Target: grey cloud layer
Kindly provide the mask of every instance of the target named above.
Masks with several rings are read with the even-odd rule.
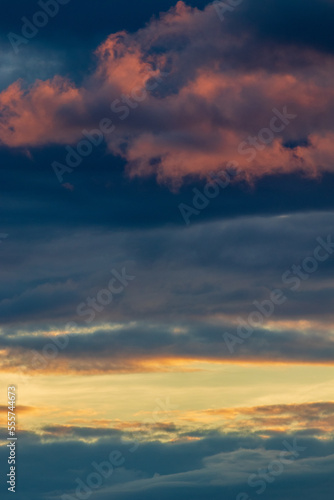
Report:
[[[334,265],[334,259],[330,256],[325,262],[320,262],[317,271],[302,283],[298,292],[291,291],[291,285],[282,283],[282,275],[294,265],[299,265],[305,257],[312,255],[318,244],[316,238],[332,234],[333,213],[315,214],[281,217],[247,218],[177,229],[167,228],[151,231],[111,231],[101,230],[55,233],[45,240],[32,232],[33,240],[22,249],[13,235],[1,246],[2,276],[0,288],[0,308],[3,324],[14,327],[30,322],[33,326],[75,321],[84,325],[88,316],[77,317],[77,306],[89,296],[95,297],[100,288],[106,288],[111,277],[110,270],[124,268],[136,277],[123,295],[115,296],[114,302],[99,314],[98,322],[155,319],[163,320],[170,319],[204,318],[210,315],[224,314],[233,316],[252,312],[254,300],[264,300],[274,288],[284,288],[289,299],[286,304],[276,310],[275,318],[293,319],[299,317],[327,322],[333,316],[329,305],[332,299],[333,287],[331,275]],[[20,284],[13,280],[14,273],[20,275]]]
[[[85,365],[80,359],[92,358],[86,369],[96,369],[103,360],[103,368],[118,370],[124,361],[126,369],[153,357],[205,358],[232,359],[223,339],[223,332],[235,334],[240,318],[247,320],[249,314],[255,310],[254,301],[262,302],[269,299],[272,290],[280,288],[287,298],[284,303],[276,307],[268,320],[277,324],[272,332],[256,326],[251,336],[240,346],[235,354],[239,359],[262,360],[278,358],[287,361],[334,362],[333,339],[330,326],[333,319],[331,306],[334,294],[332,275],[334,259],[331,255],[311,274],[294,290],[295,281],[283,281],[282,277],[287,271],[291,280],[293,265],[299,265],[306,257],[311,256],[318,245],[317,238],[332,234],[333,214],[313,214],[282,217],[252,218],[221,222],[181,229],[168,228],[153,231],[81,232],[39,242],[37,254],[35,243],[21,251],[14,241],[8,240],[1,248],[3,263],[0,309],[3,320],[2,346],[12,350],[14,365],[22,361],[21,348],[41,350],[48,340],[43,334],[55,329],[61,333],[68,322],[74,321],[81,335],[71,334],[68,347],[59,354],[58,360],[76,360],[76,366]],[[111,303],[97,311],[87,304],[87,299],[98,297],[100,290],[107,289],[113,267],[136,277],[120,294],[114,295]],[[14,267],[21,276],[19,287],[12,279]],[[296,321],[308,321],[302,328]],[[114,325],[112,329],[104,324]]]

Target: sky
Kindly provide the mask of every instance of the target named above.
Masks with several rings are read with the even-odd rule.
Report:
[[[10,498],[6,475],[8,471],[7,387],[16,386],[16,500],[168,500],[253,500],[332,499],[334,466],[334,331],[333,326],[334,270],[334,120],[334,37],[332,28],[333,0],[228,0],[224,2],[160,0],[101,0],[96,3],[86,0],[4,0],[0,24],[0,209],[0,332],[1,498]]]

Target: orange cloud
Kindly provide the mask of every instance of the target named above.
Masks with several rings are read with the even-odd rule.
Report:
[[[301,365],[333,366],[334,361],[327,359],[318,359],[308,355],[304,360],[294,357],[288,358],[282,353],[278,354],[274,349],[270,357],[270,353],[250,352],[236,356],[232,356],[227,352],[221,350],[221,345],[217,345],[217,352],[205,352],[201,345],[196,347],[202,352],[186,354],[177,353],[166,355],[158,352],[137,354],[133,353],[119,353],[115,356],[112,352],[104,352],[94,357],[84,352],[79,356],[64,352],[59,354],[55,359],[48,359],[34,351],[19,349],[10,349],[10,363],[0,363],[0,372],[9,373],[16,373],[24,379],[24,375],[35,376],[42,374],[52,374],[81,375],[88,374],[93,375],[103,373],[117,373],[121,374],[132,373],[147,373],[190,372],[202,370],[198,363],[207,362],[221,364],[230,364],[245,365],[252,364],[262,366],[267,364],[272,365],[284,365],[288,364]]]
[[[34,413],[39,411],[39,409],[35,407],[20,405],[15,408],[15,412],[18,414],[27,413]],[[7,415],[8,411],[8,407],[3,405],[0,405],[0,413],[5,414]]]
[[[84,440],[94,438],[99,439],[103,435],[110,435],[118,431],[123,434],[141,439],[154,439],[173,440],[198,431],[220,430],[225,433],[256,433],[261,435],[297,432],[303,432],[312,435],[320,435],[324,438],[329,437],[334,434],[334,401],[308,403],[273,405],[243,408],[239,407],[202,410],[174,410],[172,421],[164,420],[157,422],[149,422],[145,420],[127,421],[104,419],[94,419],[84,418],[71,420],[66,424],[43,427],[42,432],[45,436],[57,436],[70,437],[74,435]]]
[[[276,432],[285,432],[308,431],[311,433],[321,433],[325,435],[334,434],[334,402],[317,402],[313,403],[271,405],[255,407],[241,408],[225,408],[194,411],[189,411],[175,417],[176,421],[180,420],[199,427],[206,426],[209,428],[216,428],[217,426],[227,432]]]

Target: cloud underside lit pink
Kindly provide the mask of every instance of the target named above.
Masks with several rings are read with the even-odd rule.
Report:
[[[301,65],[282,64],[284,49],[278,46],[252,54],[253,60],[243,65],[237,63],[240,53],[247,52],[252,36],[246,32],[231,34],[220,21],[213,7],[209,5],[203,12],[189,7],[179,1],[177,6],[149,23],[145,28],[133,34],[122,32],[110,35],[96,51],[97,63],[96,68],[79,87],[59,75],[48,81],[37,81],[27,89],[19,80],[0,94],[0,142],[10,148],[42,147],[52,144],[76,146],[84,137],[82,131],[96,129],[103,118],[111,119],[115,129],[104,136],[110,153],[124,158],[130,176],[156,175],[159,181],[179,185],[187,174],[205,178],[212,172],[224,169],[232,162],[237,162],[244,178],[252,179],[272,173],[302,172],[314,176],[333,170],[334,134],[332,117],[334,110],[333,69],[331,57],[311,50],[294,47],[288,48]],[[274,109],[283,114],[284,107],[294,117],[288,125],[277,118]],[[133,108],[121,100],[130,95]],[[256,146],[249,144],[249,137],[257,138]],[[269,57],[278,62],[268,64]]]

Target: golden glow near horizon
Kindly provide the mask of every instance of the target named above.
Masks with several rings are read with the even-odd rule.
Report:
[[[272,405],[287,405],[333,401],[334,366],[312,366],[312,371],[308,365],[248,365],[205,363],[196,363],[193,367],[198,371],[159,373],[142,373],[91,375],[46,375],[35,377],[26,377],[26,383],[17,382],[18,405],[32,408],[18,413],[19,422],[22,429],[37,430],[48,425],[56,425],[108,426],[113,427],[116,422],[152,422],[152,414],[158,415],[161,421],[182,425],[199,422],[216,425],[220,417],[215,418],[208,410],[247,408]],[[2,387],[15,383],[16,374],[2,373],[0,379]]]

